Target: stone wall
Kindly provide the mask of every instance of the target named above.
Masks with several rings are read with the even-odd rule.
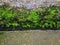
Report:
[[[0,5],[4,4],[3,3],[3,2],[7,3],[11,6],[20,7],[25,7],[29,9],[32,8],[37,8],[43,6],[45,6],[56,5],[60,0],[0,0]],[[57,3],[56,4],[56,2],[57,2]],[[59,5],[60,5],[60,4],[59,3]]]

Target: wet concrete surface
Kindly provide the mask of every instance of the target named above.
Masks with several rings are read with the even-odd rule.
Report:
[[[5,34],[5,37],[2,42],[1,45],[60,45],[60,31],[51,31],[53,30],[49,31],[51,30],[47,31],[37,30],[32,30],[28,31],[14,31],[10,32],[9,30],[9,32],[5,32],[4,36]]]

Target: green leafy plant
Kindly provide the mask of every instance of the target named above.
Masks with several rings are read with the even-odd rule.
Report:
[[[57,21],[57,28],[60,28],[60,21]]]
[[[35,10],[31,10],[30,13],[29,17],[28,15],[28,20],[29,20],[33,22],[37,22],[39,20],[39,16],[37,14]]]
[[[12,20],[17,16],[16,10],[12,10],[12,7],[7,6],[3,6],[1,7],[0,8],[0,23],[1,21],[0,25],[3,25],[1,24],[8,26],[9,28],[10,25],[11,20],[13,22]],[[9,24],[8,25],[8,23],[9,23]]]
[[[15,28],[19,26],[22,28],[27,29],[34,29],[38,28],[43,29],[50,29],[57,28],[55,29],[60,28],[60,8],[56,6],[52,6],[45,8],[46,7],[42,7],[38,9],[29,9],[31,10],[17,8],[12,7],[8,6],[3,5],[5,6],[0,6],[0,27],[11,27]]]

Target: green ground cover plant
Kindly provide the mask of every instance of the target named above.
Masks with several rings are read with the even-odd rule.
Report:
[[[60,29],[60,7],[58,6],[52,6],[45,8],[47,7],[43,7],[36,9],[24,9],[16,8],[5,5],[1,6],[0,7],[0,27],[3,28],[7,28],[5,29],[11,28],[15,29],[14,30],[18,28],[19,29]]]

